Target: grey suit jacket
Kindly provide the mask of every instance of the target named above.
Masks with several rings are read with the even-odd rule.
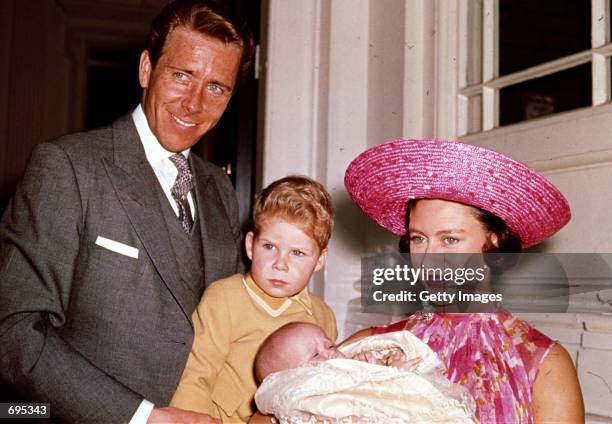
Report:
[[[168,403],[180,378],[193,338],[191,315],[200,300],[180,277],[161,210],[158,182],[146,158],[130,113],[109,126],[90,132],[70,135],[36,147],[23,180],[0,222],[0,379],[32,400],[50,402],[52,414],[70,422],[121,423],[129,421],[143,397],[161,406]],[[206,284],[241,270],[240,233],[235,195],[227,176],[217,167],[190,154],[190,161],[195,178],[198,217],[200,221]],[[96,245],[98,235],[138,248],[138,258],[129,257]]]

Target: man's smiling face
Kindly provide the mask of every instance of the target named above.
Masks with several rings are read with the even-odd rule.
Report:
[[[168,34],[161,56],[154,68],[147,51],[143,52],[140,59],[139,74],[140,83],[143,88],[142,105],[150,128],[165,149],[172,152],[179,152],[191,147],[206,133],[215,126],[225,109],[232,95],[240,62],[242,50],[237,45],[224,42],[183,27],[177,27]]]

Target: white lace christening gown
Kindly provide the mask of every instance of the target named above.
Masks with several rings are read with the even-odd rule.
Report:
[[[422,357],[415,371],[407,371],[394,367],[367,363],[350,359],[333,359],[271,374],[264,381],[255,394],[255,400],[259,411],[276,417],[282,423],[379,423],[383,424],[402,423],[474,423],[474,401],[467,391],[460,386],[452,384],[444,375],[444,369],[436,354],[425,344],[409,332],[399,331],[365,338],[340,348],[348,357],[367,350],[380,357],[394,349],[402,349],[407,359]]]

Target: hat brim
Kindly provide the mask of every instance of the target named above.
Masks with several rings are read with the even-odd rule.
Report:
[[[555,186],[538,173],[525,165],[497,152],[480,147],[453,141],[425,140],[394,140],[366,150],[351,162],[345,173],[345,185],[352,200],[370,217],[383,227],[398,235],[404,235],[406,204],[409,199],[442,199],[479,207],[501,218],[520,238],[524,249],[538,244],[562,228],[572,218],[568,202]]]

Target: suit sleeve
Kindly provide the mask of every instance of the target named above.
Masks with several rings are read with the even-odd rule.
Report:
[[[192,316],[195,334],[192,349],[189,355],[186,366],[170,405],[183,409],[205,413],[213,416],[217,415],[212,399],[212,394],[217,376],[224,364],[229,353],[231,342],[231,309],[229,305],[229,299],[226,294],[222,283],[218,282],[212,284],[204,293],[201,301]]]
[[[70,304],[74,278],[73,273],[79,253],[80,235],[83,229],[83,204],[74,167],[65,151],[55,144],[41,144],[35,149],[24,177],[0,222],[0,380],[11,388],[34,401],[49,402],[52,414],[70,422],[128,422],[143,398],[100,370],[62,339],[61,332]]]

